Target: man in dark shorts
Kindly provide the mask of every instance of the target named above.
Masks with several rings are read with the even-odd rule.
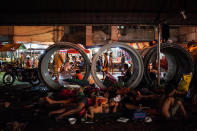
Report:
[[[125,86],[131,77],[131,72],[129,68],[128,64],[124,64],[124,71],[122,72],[123,76],[119,76],[119,80],[124,82],[124,84]]]
[[[188,118],[187,113],[181,101],[174,97],[175,94],[178,93],[179,93],[173,86],[169,85],[166,85],[169,87],[166,87],[166,90],[165,97],[162,103],[161,107],[162,115],[167,119],[172,119],[175,115],[178,109],[180,109],[183,114],[185,118]]]
[[[111,52],[109,56],[109,68],[111,72],[112,70],[112,75],[114,73],[113,68],[114,64],[113,66],[113,58],[112,54],[114,53]]]
[[[122,54],[121,61],[121,67],[120,69],[121,71],[124,66],[125,62],[125,56],[126,55]]]
[[[97,61],[97,71],[100,72],[101,72],[102,68],[102,57],[100,55]]]

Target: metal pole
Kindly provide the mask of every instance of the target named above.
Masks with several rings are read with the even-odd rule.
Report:
[[[158,40],[157,53],[157,62],[158,70],[157,74],[158,78],[158,87],[160,87],[160,43],[161,45],[160,40],[160,23],[157,28],[158,28]]]
[[[33,63],[32,63],[34,68],[35,68],[35,64],[34,66],[35,62],[35,50],[33,50]]]
[[[59,25],[57,25],[57,42],[59,42]]]
[[[31,44],[30,42],[30,60],[32,56],[32,49],[31,46],[32,48]]]

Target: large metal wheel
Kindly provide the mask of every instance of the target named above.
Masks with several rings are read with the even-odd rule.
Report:
[[[97,76],[96,71],[96,62],[99,56],[106,50],[111,48],[115,48],[118,47],[127,52],[132,59],[133,61],[133,71],[134,71],[132,76],[127,83],[127,87],[129,88],[133,88],[137,87],[141,80],[142,79],[144,70],[143,61],[139,53],[134,49],[130,46],[125,44],[125,43],[118,42],[115,42],[105,45],[99,49],[99,50],[95,55],[92,61],[91,70],[91,72],[96,84],[100,87],[103,88],[105,87],[102,82],[101,82]]]
[[[71,48],[74,49],[79,52],[84,59],[85,63],[84,62],[85,66],[85,73],[83,79],[83,80],[87,80],[88,76],[89,78],[90,70],[90,62],[88,57],[84,51],[76,44],[68,42],[60,42],[56,43],[47,48],[44,53],[40,58],[39,63],[39,71],[38,71],[40,79],[49,87],[55,89],[59,89],[57,88],[63,85],[60,85],[53,80],[52,79],[50,74],[49,73],[48,67],[49,63],[49,60],[51,56],[55,51],[66,48],[69,49]]]

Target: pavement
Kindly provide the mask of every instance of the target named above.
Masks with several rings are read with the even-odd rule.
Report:
[[[68,117],[60,121],[56,122],[52,116],[51,119],[48,115],[48,112],[56,107],[52,107],[47,103],[40,103],[40,99],[48,95],[48,91],[39,89],[34,91],[33,88],[25,88],[25,84],[20,86],[16,86],[8,88],[1,86],[0,91],[0,101],[4,101],[8,100],[11,101],[11,108],[8,110],[0,110],[0,127],[7,123],[16,121],[21,124],[25,125],[23,129],[25,131],[61,131],[76,130],[85,131],[89,130],[93,131],[119,131],[117,130],[126,131],[144,130],[151,131],[155,131],[162,130],[166,131],[168,130],[179,131],[183,130],[186,131],[190,130],[195,131],[197,130],[197,105],[191,105],[190,103],[186,103],[186,108],[188,112],[190,112],[190,120],[185,120],[177,118],[176,120],[172,120],[170,121],[164,120],[159,116],[151,115],[152,121],[153,122],[147,123],[142,120],[132,120],[132,117],[129,115],[125,116],[130,120],[125,123],[115,121],[119,118],[123,116],[123,112],[118,112],[114,114],[99,114],[95,117],[94,121],[88,121],[82,122],[80,118],[78,118],[76,124],[70,125],[68,121]],[[77,116],[69,116],[73,117],[77,118]]]
[[[192,105],[189,100],[184,102],[185,107],[189,114],[190,118],[191,119],[185,120],[178,117],[174,120],[166,120],[162,119],[159,115],[148,115],[152,118],[152,122],[148,123],[144,122],[144,120],[132,120],[132,116],[128,114],[125,115],[125,112],[118,112],[114,114],[100,114],[96,115],[93,121],[87,120],[89,121],[82,121],[77,115],[67,117],[57,122],[55,121],[54,117],[49,117],[48,112],[57,108],[58,107],[52,106],[45,102],[41,102],[40,99],[45,97],[50,93],[50,89],[46,87],[42,86],[31,87],[28,83],[15,82],[13,86],[8,87],[1,85],[0,86],[0,129],[7,127],[8,123],[13,123],[17,121],[21,126],[22,130],[27,131],[68,131],[72,130],[81,131],[120,131],[136,131],[140,130],[147,131],[166,131],[170,130],[177,131],[197,131],[197,105]],[[8,101],[11,103],[10,108],[5,109],[1,108],[3,102]],[[68,118],[73,117],[77,118],[77,122],[73,125],[68,122]],[[125,117],[130,120],[126,122],[117,122],[117,119],[121,117]],[[4,73],[0,73],[0,80],[3,74]]]

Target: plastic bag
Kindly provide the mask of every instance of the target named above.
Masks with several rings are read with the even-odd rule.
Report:
[[[188,92],[190,84],[192,77],[192,73],[188,73],[190,74],[183,74],[183,76],[177,89],[178,89],[178,91]]]

